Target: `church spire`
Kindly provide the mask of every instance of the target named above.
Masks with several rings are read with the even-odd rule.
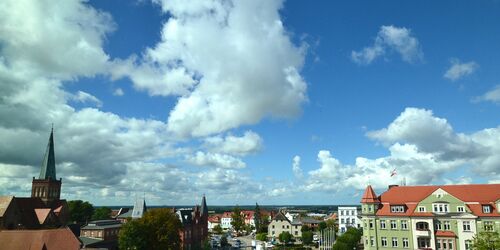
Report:
[[[44,158],[42,163],[40,172],[39,179],[47,180],[48,179],[56,180],[55,156],[54,151],[53,129],[54,128],[52,128]]]
[[[202,216],[207,215],[208,217],[208,208],[206,202],[205,194],[204,194],[202,199],[201,210],[201,214]]]

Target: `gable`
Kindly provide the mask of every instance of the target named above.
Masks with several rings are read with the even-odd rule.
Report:
[[[457,204],[464,204],[464,202],[451,194],[447,192],[443,189],[442,188],[438,188],[433,192],[421,201],[420,200],[419,205],[422,204],[442,203]]]

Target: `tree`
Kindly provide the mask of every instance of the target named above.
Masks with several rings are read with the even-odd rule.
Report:
[[[260,231],[260,227],[262,224],[262,220],[261,215],[260,208],[257,202],[255,207],[254,214],[254,222],[256,230],[256,231]]]
[[[214,225],[213,231],[217,234],[221,234],[223,230],[221,226],[218,224],[215,226]]]
[[[110,208],[106,207],[100,207],[96,209],[95,210],[92,216],[92,220],[99,220],[110,219],[111,217],[112,210]]]
[[[304,232],[311,231],[311,228],[307,225],[303,225],[301,228],[301,232]]]
[[[87,223],[90,219],[93,214],[94,209],[92,205],[89,202],[80,200],[72,200],[68,202],[68,204],[71,221],[75,222],[73,223],[83,224]]]
[[[310,245],[312,243],[313,239],[313,232],[309,231],[304,231],[306,232],[303,232],[301,237],[302,239],[303,244],[306,245]]]
[[[319,223],[318,227],[319,231],[321,231],[327,228],[327,226],[326,222],[323,221]]]
[[[233,210],[233,212],[231,216],[232,218],[231,224],[233,228],[236,232],[238,232],[243,229],[244,224],[244,220],[240,209],[239,206],[236,206]]]
[[[265,233],[259,233],[256,235],[256,239],[262,241],[266,241],[267,239],[267,234]]]
[[[329,219],[327,221],[326,219],[326,224],[328,228],[331,228],[336,229],[336,224],[335,220]]]
[[[334,245],[334,249],[352,249],[356,247],[361,238],[362,233],[361,230],[356,229],[351,227],[342,235],[337,239]]]
[[[473,247],[471,247],[475,250],[491,250],[500,249],[500,236],[498,232],[480,232],[478,235],[474,236],[473,241]]]
[[[120,249],[150,249],[154,250],[159,249],[181,249],[181,243],[179,235],[179,231],[182,225],[177,216],[169,209],[153,209],[146,212],[142,218],[128,222],[121,228],[119,236],[119,243]]]
[[[226,236],[222,236],[220,242],[222,248],[223,248],[227,246],[228,246],[228,241]]]
[[[279,238],[280,242],[286,244],[291,241],[292,237],[292,236],[289,232],[285,231],[286,232],[283,232],[279,234]]]

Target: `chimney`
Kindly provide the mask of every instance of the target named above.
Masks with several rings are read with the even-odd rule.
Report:
[[[388,190],[389,190],[394,187],[398,187],[400,185],[390,185],[388,186]]]

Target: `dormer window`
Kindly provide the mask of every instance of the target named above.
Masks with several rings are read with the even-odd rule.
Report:
[[[491,206],[489,205],[483,205],[482,207],[483,213],[491,213]]]
[[[419,206],[418,208],[418,212],[426,212],[426,210],[425,206]]]
[[[457,212],[463,212],[461,213],[465,212],[465,207],[463,206],[457,206]]]
[[[449,211],[449,204],[440,203],[437,203],[433,204],[433,212],[436,213],[448,213]]]
[[[404,206],[400,205],[395,205],[397,206],[391,206],[391,212],[394,213],[404,213]]]

